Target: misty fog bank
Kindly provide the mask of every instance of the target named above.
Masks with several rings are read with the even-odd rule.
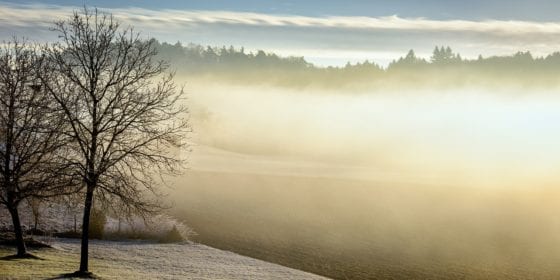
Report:
[[[185,175],[174,180],[171,198],[175,203],[174,211],[199,233],[198,240],[217,247],[339,279],[556,279],[560,273],[554,264],[560,260],[560,207],[557,202],[560,164],[560,97],[555,90],[508,91],[497,92],[486,89],[462,89],[425,91],[349,92],[301,90],[260,86],[213,84],[205,80],[192,80],[187,84],[193,129],[193,151],[188,157],[190,169]]]
[[[217,86],[193,82],[187,85],[195,135],[191,165],[193,169],[256,173],[265,173],[310,176],[336,176],[367,179],[384,179],[405,181],[467,185],[502,186],[558,182],[560,178],[554,174],[560,171],[560,149],[555,145],[560,142],[560,98],[554,90],[529,92],[492,92],[470,89],[441,91],[369,93],[365,92],[358,94],[345,92],[325,94],[318,92],[265,87]]]

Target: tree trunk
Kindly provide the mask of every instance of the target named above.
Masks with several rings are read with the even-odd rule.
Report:
[[[90,215],[92,206],[93,198],[93,187],[88,186],[87,189],[84,207],[83,220],[82,229],[81,252],[79,273],[88,273],[88,253],[89,235],[89,231]]]
[[[17,251],[17,255],[18,257],[22,257],[26,255],[26,247],[24,241],[23,235],[23,231],[21,226],[20,219],[17,207],[17,204],[16,206],[12,206],[8,207],[8,209],[11,215],[14,228],[14,232],[16,239]]]

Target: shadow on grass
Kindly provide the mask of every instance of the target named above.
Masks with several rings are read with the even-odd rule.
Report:
[[[77,272],[63,274],[50,278],[44,279],[47,280],[66,279],[103,279],[99,277],[91,272],[83,272],[75,271]]]
[[[26,259],[32,259],[41,260],[45,260],[45,259],[34,255],[29,253],[26,253],[26,254],[19,256],[21,255],[10,255],[2,257],[0,257],[0,260],[5,261],[17,260]]]

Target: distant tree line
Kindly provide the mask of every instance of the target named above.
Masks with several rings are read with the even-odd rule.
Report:
[[[219,48],[217,47],[204,46],[192,43],[184,46],[179,42],[171,44],[165,42],[161,43],[154,39],[154,43],[158,51],[159,58],[172,62],[173,66],[183,71],[196,72],[203,70],[209,70],[213,71],[220,70],[224,70],[228,71],[233,69],[254,68],[280,68],[290,70],[312,68],[312,64],[307,62],[303,57],[281,57],[272,53],[266,53],[261,50],[254,52],[248,52],[242,47],[238,49],[232,46],[228,47],[223,46]]]
[[[400,86],[448,86],[469,84],[474,85],[494,85],[498,86],[523,84],[546,85],[558,83],[557,76],[560,72],[560,51],[546,56],[534,56],[529,52],[518,52],[512,55],[483,57],[479,56],[475,59],[465,59],[448,46],[436,46],[429,59],[418,57],[413,50],[383,67],[373,62],[367,61],[353,64],[349,63],[342,67],[319,67],[308,62],[302,57],[284,57],[262,51],[248,52],[244,48],[226,47],[213,47],[194,44],[183,45],[179,43],[171,44],[154,40],[154,44],[159,51],[159,58],[172,62],[171,67],[180,74],[209,75],[240,83],[260,83],[290,86],[302,86],[315,85],[327,87],[352,86],[379,86],[383,87]]]

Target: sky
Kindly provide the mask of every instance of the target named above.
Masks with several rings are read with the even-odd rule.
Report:
[[[145,36],[168,42],[198,43],[205,45],[246,47],[245,49],[255,51],[259,49],[284,55],[303,56],[313,63],[324,66],[368,60],[384,65],[414,49],[418,55],[428,58],[436,45],[448,45],[468,58],[476,58],[480,53],[484,56],[512,54],[518,51],[530,51],[537,55],[545,55],[560,50],[560,16],[556,13],[560,8],[560,2],[543,0],[525,1],[499,1],[495,0],[451,1],[428,0],[424,1],[397,0],[389,1],[336,1],[332,0],[314,1],[243,0],[187,1],[72,1],[66,0],[24,1],[0,1],[0,39],[6,40],[15,35],[42,41],[54,40],[57,36],[48,30],[53,21],[66,17],[74,10],[85,4],[112,13],[125,24],[133,26]]]
[[[375,17],[393,15],[398,15],[404,17],[425,17],[435,19],[463,19],[482,20],[487,19],[552,21],[558,18],[557,11],[560,7],[559,1],[547,0],[522,1],[518,0],[501,1],[493,0],[472,0],[468,1],[446,0],[425,0],[421,1],[409,0],[353,0],[349,1],[331,0],[282,1],[274,0],[239,0],[185,1],[181,0],[167,1],[136,0],[114,1],[109,0],[87,1],[56,0],[40,1],[22,0],[24,1],[3,1],[9,3],[42,3],[46,4],[68,6],[85,4],[95,6],[110,8],[121,8],[134,7],[150,9],[212,10],[225,10],[232,11],[313,16],[337,15],[346,16],[366,16]]]

